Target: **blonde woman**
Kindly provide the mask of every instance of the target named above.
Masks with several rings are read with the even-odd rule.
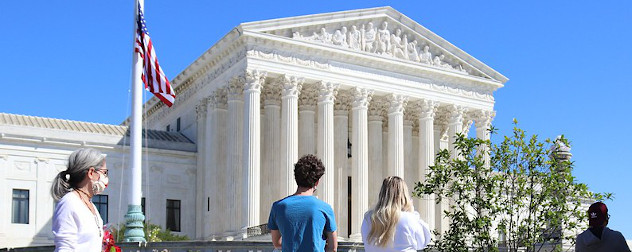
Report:
[[[430,232],[427,224],[420,218],[419,213],[415,212],[407,189],[407,185],[402,178],[396,176],[392,176],[384,179],[376,206],[365,214],[361,229],[362,237],[366,252],[380,251],[417,251],[425,248],[430,241]]]

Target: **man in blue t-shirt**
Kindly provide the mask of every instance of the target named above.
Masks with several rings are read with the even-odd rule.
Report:
[[[271,231],[272,240],[274,247],[283,251],[336,251],[337,247],[337,242],[336,225],[333,210],[331,206],[313,196],[316,187],[325,171],[325,168],[320,160],[313,155],[306,155],[299,159],[294,168],[294,176],[298,187],[297,192],[272,204],[268,223],[268,227]]]

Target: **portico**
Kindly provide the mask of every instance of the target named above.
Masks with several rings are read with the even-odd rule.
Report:
[[[358,240],[363,214],[375,203],[382,178],[393,175],[403,177],[413,190],[413,183],[424,179],[437,151],[443,148],[453,149],[452,138],[474,126],[478,137],[487,139],[489,126],[494,114],[493,91],[503,86],[506,78],[402,14],[389,7],[311,15],[240,24],[175,78],[173,82],[179,95],[173,109],[168,109],[152,98],[147,105],[146,118],[150,127],[159,129],[170,123],[175,114],[195,113],[195,139],[198,149],[198,176],[196,206],[196,238],[213,239],[240,239],[248,235],[248,229],[266,223],[270,206],[275,201],[294,193],[293,165],[301,154],[314,154],[322,159],[327,170],[318,187],[317,196],[334,207],[340,237]],[[415,201],[415,208],[433,229],[444,230],[448,222],[439,215],[445,206],[435,205],[432,195]]]

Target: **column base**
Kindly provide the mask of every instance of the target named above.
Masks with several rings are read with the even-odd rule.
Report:
[[[355,233],[350,235],[348,241],[357,242],[362,242],[362,238],[361,233]]]
[[[126,228],[124,234],[124,242],[146,242],[144,230],[144,223],[145,217],[142,212],[142,208],[141,205],[128,205],[128,211],[125,216],[126,222]]]

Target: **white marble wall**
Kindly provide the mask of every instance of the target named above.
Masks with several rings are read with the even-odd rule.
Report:
[[[0,141],[0,183],[4,185],[0,191],[0,198],[4,203],[0,210],[0,247],[16,247],[46,245],[52,244],[52,217],[54,210],[54,202],[50,194],[52,181],[59,171],[65,170],[68,154],[80,147],[71,141],[65,143],[61,141],[51,144],[29,141],[26,137],[22,140],[18,138],[11,141]],[[164,226],[166,222],[166,199],[179,199],[182,204],[181,232],[175,233],[195,237],[196,233],[195,216],[196,210],[195,189],[196,179],[196,154],[191,152],[150,149],[143,152],[149,156],[143,158],[143,195],[146,199],[147,209],[146,218],[152,223]],[[103,195],[108,195],[108,217],[111,224],[125,223],[124,216],[127,211],[130,172],[127,168],[129,159],[128,148],[102,143],[102,145],[86,146],[97,148],[105,154],[108,165],[110,182]],[[29,224],[11,224],[12,189],[29,189]],[[61,134],[74,134],[73,131]],[[99,138],[103,136],[95,136],[91,139]],[[28,129],[23,133],[28,136]]]

